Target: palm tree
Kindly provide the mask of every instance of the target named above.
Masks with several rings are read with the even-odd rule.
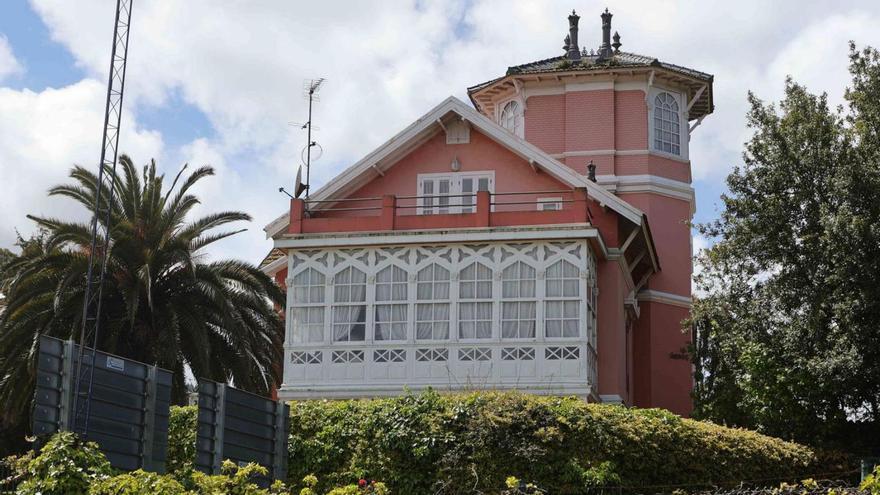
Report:
[[[176,403],[185,401],[185,371],[188,367],[195,376],[223,382],[232,381],[236,387],[263,394],[279,382],[283,322],[276,308],[283,304],[283,291],[253,264],[235,260],[205,261],[204,248],[242,230],[215,231],[232,222],[251,220],[246,213],[230,211],[189,219],[191,211],[200,201],[188,191],[200,180],[214,174],[212,167],[204,166],[185,176],[185,165],[165,191],[163,175],[157,175],[155,160],[139,172],[129,157],[122,155],[111,205],[112,224],[104,294],[99,349],[172,370],[174,378],[172,396]],[[6,308],[0,318],[0,401],[8,415],[23,417],[33,395],[35,360],[40,335],[79,339],[90,239],[90,225],[50,218],[31,217],[44,231],[31,240],[18,242],[22,252],[0,268],[0,286],[6,297]],[[74,184],[54,186],[49,195],[71,198],[91,210],[98,185],[96,175],[77,165],[70,174]]]

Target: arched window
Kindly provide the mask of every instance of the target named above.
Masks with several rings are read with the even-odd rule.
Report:
[[[375,312],[375,340],[405,340],[407,336],[407,273],[398,266],[391,265],[378,272],[376,277]]]
[[[529,338],[535,338],[536,302],[535,285],[536,269],[521,261],[517,261],[505,268],[502,273],[502,303],[501,326],[502,338],[508,339]]]
[[[437,264],[432,264],[417,272],[417,300],[419,301],[416,305],[416,338],[426,340],[447,340],[449,336],[449,311],[450,305],[449,301],[450,275],[447,269]]]
[[[464,268],[460,273],[459,298],[463,301],[469,302],[459,302],[459,339],[486,339],[492,337],[492,270],[483,264],[475,262]]]
[[[680,155],[680,128],[679,105],[677,99],[671,93],[665,92],[661,92],[655,97],[653,113],[654,117],[654,149],[671,154]]]
[[[292,337],[293,342],[322,342],[324,338],[324,328],[325,276],[320,272],[312,268],[308,268],[293,277]]]
[[[545,337],[550,338],[574,338],[580,335],[579,327],[580,315],[580,285],[579,270],[574,264],[561,259],[549,267],[546,273],[545,330]]]
[[[365,341],[366,313],[366,274],[350,265],[335,275],[334,280],[333,329],[333,341]]]
[[[509,101],[504,106],[501,113],[499,121],[501,126],[517,136],[522,136],[522,112],[519,103],[515,101]]]

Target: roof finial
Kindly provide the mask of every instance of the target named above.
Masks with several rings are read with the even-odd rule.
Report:
[[[596,166],[593,161],[594,160],[590,160],[589,164],[587,165],[588,175],[588,179],[593,182],[597,182],[596,173]]]
[[[602,24],[602,43],[599,48],[599,56],[598,61],[603,61],[611,57],[613,54],[611,46],[611,21],[613,14],[612,15],[606,7],[605,13],[601,14]]]
[[[619,49],[622,44],[620,41],[620,36],[619,34],[616,30],[613,36],[613,42],[611,46],[614,48],[614,53],[619,53]]]
[[[578,42],[578,25],[579,17],[573,9],[571,15],[568,16],[569,24],[569,31],[568,42],[566,50],[568,59],[573,62],[580,61],[581,57]]]

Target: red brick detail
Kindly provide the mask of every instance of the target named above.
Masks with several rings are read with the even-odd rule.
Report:
[[[593,150],[613,149],[614,141],[613,109],[614,105],[614,90],[598,90],[569,92],[565,94],[566,111],[565,116],[565,149],[582,151]]]
[[[525,139],[550,154],[561,153],[565,151],[565,126],[566,102],[564,94],[554,95],[533,96],[527,99],[527,108],[524,115],[525,123]]]
[[[288,233],[293,234],[302,233],[302,220],[304,215],[305,207],[304,201],[298,197],[290,200],[290,222],[288,226]]]
[[[647,140],[647,106],[645,100],[645,93],[640,90],[616,91],[614,119],[616,146],[616,150],[646,150],[648,145]]]

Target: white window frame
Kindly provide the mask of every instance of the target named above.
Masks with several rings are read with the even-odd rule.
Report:
[[[353,265],[348,265],[333,274],[333,296],[331,309],[332,319],[330,324],[331,332],[331,340],[336,343],[357,342],[366,342],[369,338],[369,334],[368,329],[371,327],[368,312],[368,298],[366,293],[368,285],[368,277],[365,271]],[[346,308],[349,313],[357,308],[362,308],[365,320],[361,323],[354,321],[341,321],[337,322],[337,309],[342,309]],[[340,283],[336,280],[339,275],[348,270],[351,276],[355,270],[364,276],[364,284],[351,282],[347,283]],[[362,339],[352,339],[352,327],[357,324],[360,324],[364,327]],[[348,300],[337,300],[336,293],[341,286],[347,286],[349,291]],[[340,324],[345,324],[349,326],[346,332],[347,338],[343,339],[337,339],[336,327]],[[360,300],[353,301],[351,297],[355,287],[363,285],[364,298]]]
[[[536,202],[536,207],[538,211],[557,211],[562,210],[563,201],[563,197],[545,197],[543,198],[538,198]],[[551,208],[547,208],[547,206],[552,206]]]
[[[326,325],[327,277],[323,272],[314,268],[308,268],[293,276],[294,285],[290,288],[292,292],[292,302],[289,313],[291,319],[290,334],[290,341],[303,344],[319,344],[324,342],[326,337],[325,332]],[[298,327],[299,319],[295,316],[300,311],[311,312],[318,311],[321,316],[321,339],[310,339],[304,329]],[[298,289],[306,289],[306,300],[297,300],[296,294]],[[296,285],[296,280],[302,278],[306,273],[309,279],[308,283],[303,286]],[[315,274],[324,280],[321,284],[312,283],[311,279]],[[312,300],[313,288],[320,296],[320,301]]]
[[[583,299],[583,282],[580,276],[580,270],[577,265],[567,260],[562,259],[548,263],[544,283],[545,287],[544,296],[544,339],[549,340],[556,340],[581,338],[583,334],[582,327],[583,307],[586,303]],[[571,265],[577,271],[577,275],[565,278],[564,273],[558,278],[550,278],[549,270],[558,263],[562,263],[563,271],[566,264]],[[560,336],[548,336],[548,322],[552,321],[561,321]],[[548,289],[551,281],[561,281],[562,295],[551,295]],[[565,321],[576,321],[577,335],[565,335]],[[561,304],[563,311],[560,316],[551,318],[549,308],[552,304]],[[566,318],[564,309],[566,305],[575,305],[577,312],[576,316],[572,318]],[[566,282],[573,282],[577,290],[576,295],[565,295],[565,288]]]
[[[449,269],[436,261],[416,270],[416,290],[414,295],[416,299],[414,314],[414,340],[427,342],[434,341],[443,342],[451,340],[456,330],[452,313],[452,273]],[[447,314],[446,323],[446,337],[438,338],[436,333],[438,323],[445,321],[435,318],[436,308],[440,305],[445,305]],[[418,284],[431,284],[431,295],[427,298],[419,298]],[[419,324],[431,324],[431,338],[423,338],[419,336]],[[436,294],[436,284],[447,284],[447,298],[438,298]],[[418,281],[418,274],[427,268],[432,268],[432,279],[423,281]],[[430,305],[431,319],[419,320],[420,313],[419,309]],[[445,270],[448,278],[442,279],[436,278],[436,268]]]
[[[689,159],[689,145],[688,118],[685,101],[686,101],[685,95],[681,92],[664,86],[656,85],[650,88],[648,92],[648,105],[649,109],[647,127],[648,125],[648,150],[653,154],[680,161],[685,161]],[[678,105],[679,133],[679,154],[671,153],[655,148],[655,128],[654,124],[655,104],[656,97],[662,93],[667,93],[675,99]]]
[[[500,339],[504,341],[536,341],[539,335],[538,314],[538,289],[539,281],[537,276],[538,270],[530,263],[521,260],[517,260],[512,263],[505,265],[500,269],[501,277],[501,309],[499,317]],[[532,328],[532,337],[522,337],[520,325],[528,320],[520,319],[519,310],[522,304],[533,304],[535,315],[531,318]],[[521,272],[516,278],[506,278],[505,273],[508,269],[521,263],[532,271],[532,277],[524,277]],[[504,322],[516,322],[517,332],[517,337],[509,337],[504,335]],[[517,293],[515,297],[506,297],[504,291],[504,283],[517,283]],[[517,308],[517,318],[505,318],[504,307],[514,304]],[[522,291],[522,284],[525,280],[532,283],[532,295],[524,295]]]
[[[493,338],[494,316],[494,270],[477,260],[462,267],[459,273],[458,313],[458,324],[456,328],[457,338],[461,341],[484,340]],[[462,308],[469,305],[476,307],[488,305],[489,309],[489,319],[480,319],[476,317],[464,321]],[[489,326],[489,336],[477,336],[477,324],[487,322]],[[470,323],[474,325],[473,331],[474,335],[466,337],[462,335],[463,330],[462,323]],[[488,284],[489,288],[489,297],[479,297],[479,287]],[[463,289],[465,284],[473,284],[473,297],[465,296]],[[474,279],[463,279],[464,271],[474,266]],[[480,278],[480,266],[489,271],[488,278]]]
[[[470,179],[476,182],[479,191],[479,179],[488,179],[488,190],[492,195],[495,191],[495,171],[458,172],[418,174],[417,179],[417,212],[422,215],[456,213],[474,213],[476,208],[476,191],[468,198],[461,197],[464,180]],[[434,196],[438,195],[440,184],[444,180],[449,180],[449,196],[458,196],[446,198],[444,204],[440,204],[444,198],[427,198],[424,191],[426,183],[432,183],[432,193],[428,196]],[[469,199],[471,204],[464,204]]]
[[[373,306],[374,319],[373,332],[373,340],[377,342],[394,342],[405,341],[408,339],[409,317],[408,292],[409,294],[408,279],[409,275],[406,270],[395,264],[390,264],[376,271],[375,293],[375,303]],[[404,326],[403,338],[396,339],[392,338],[385,339],[379,337],[379,325],[389,325],[391,329],[390,331],[392,336],[394,335],[394,329],[402,325]],[[387,321],[380,321],[379,314],[379,309],[383,307],[391,307],[391,319]],[[384,285],[388,285],[390,290],[390,299],[379,299],[379,288]],[[394,319],[394,311],[395,307],[403,307],[403,320]],[[394,298],[394,286],[403,286],[403,294],[402,298]],[[379,277],[387,270],[391,272],[391,281],[385,282],[379,280]],[[397,280],[393,276],[397,273],[403,273],[403,280]]]
[[[520,138],[524,138],[524,129],[525,125],[524,118],[524,111],[525,107],[524,102],[518,98],[514,98],[503,102],[497,107],[498,109],[497,121],[500,126],[509,132]],[[510,129],[507,125],[505,113],[510,105],[516,105],[513,115],[513,129]]]

